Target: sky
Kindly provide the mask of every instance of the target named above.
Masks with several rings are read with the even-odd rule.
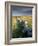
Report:
[[[27,16],[31,15],[30,16],[33,14],[32,13],[32,8],[28,7],[24,7],[16,6],[12,6],[11,8],[12,16],[24,16],[22,15]]]

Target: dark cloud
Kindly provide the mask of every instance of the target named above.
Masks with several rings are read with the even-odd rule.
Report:
[[[24,7],[16,6],[12,6],[12,13],[13,17],[15,14],[15,16],[20,15],[32,15],[32,8],[28,7]]]

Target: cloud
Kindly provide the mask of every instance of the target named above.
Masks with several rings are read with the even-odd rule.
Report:
[[[12,9],[12,15],[15,16],[27,15],[32,15],[32,8],[28,7],[22,7],[18,6],[20,7],[16,6],[13,6]]]

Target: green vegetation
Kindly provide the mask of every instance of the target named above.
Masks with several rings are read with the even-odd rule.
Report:
[[[31,38],[32,34],[31,35],[28,35],[28,31],[31,31],[31,33],[32,33],[32,16],[20,16],[20,17],[15,16],[12,18],[12,38],[24,38],[24,37],[29,37],[30,36]],[[27,21],[28,22],[27,25],[29,25],[26,27],[25,21]],[[20,20],[18,20],[17,18],[20,18]],[[20,21],[21,20],[21,21]]]

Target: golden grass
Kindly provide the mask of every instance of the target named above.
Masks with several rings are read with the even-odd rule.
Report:
[[[24,20],[27,21],[28,21],[29,26],[32,25],[32,16],[12,16],[12,27],[16,25],[16,19],[19,18],[21,19],[19,20],[23,20],[24,22]]]

